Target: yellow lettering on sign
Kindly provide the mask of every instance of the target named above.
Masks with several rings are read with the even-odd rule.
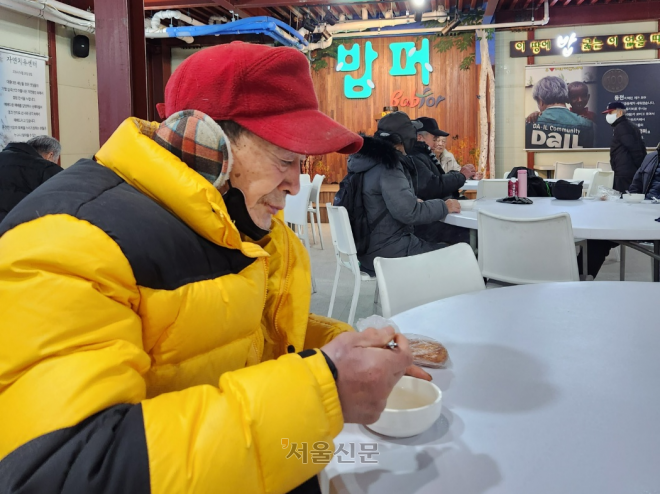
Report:
[[[607,38],[607,45],[612,46],[618,46],[619,37],[617,36],[611,36]]]
[[[525,51],[525,41],[519,41],[515,43],[514,48],[522,53],[526,52]]]
[[[651,43],[660,44],[660,33],[650,34],[650,41]]]

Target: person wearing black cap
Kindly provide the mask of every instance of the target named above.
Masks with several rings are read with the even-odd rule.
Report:
[[[436,119],[426,117],[420,117],[414,121],[422,125],[417,132],[417,140],[411,153],[417,172],[418,178],[414,185],[417,196],[423,200],[453,197],[458,199],[458,191],[464,185],[466,180],[474,178],[476,171],[473,165],[467,165],[461,168],[460,173],[445,173],[433,150],[438,139],[448,136],[449,134],[439,129]]]
[[[634,175],[639,168],[646,155],[646,147],[638,127],[626,117],[626,107],[622,102],[616,101],[608,104],[607,108],[603,113],[607,121],[613,128],[613,135],[610,150],[610,161],[614,176],[614,189],[620,192],[624,192],[630,188]]]
[[[414,226],[441,221],[451,212],[460,212],[459,201],[435,199],[423,201],[417,197],[413,184],[417,179],[415,165],[410,155],[417,141],[417,131],[422,125],[413,121],[403,112],[395,112],[387,115],[378,121],[378,129],[373,137],[365,137],[363,145],[359,152],[350,156],[348,160],[348,173],[363,173],[363,201],[371,232],[366,253],[358,256],[362,270],[374,276],[373,262],[376,257],[395,258],[419,254],[443,248],[446,244],[427,242],[414,235]]]
[[[410,156],[415,166],[416,178],[413,182],[414,189],[418,198],[424,200],[453,198],[458,200],[460,188],[464,185],[466,180],[471,179],[475,176],[476,171],[473,165],[462,166],[459,172],[454,171],[445,173],[433,150],[438,139],[442,139],[450,135],[440,129],[435,119],[428,117],[421,117],[412,122],[417,122],[422,126],[417,131],[417,141]],[[469,230],[440,222],[434,222],[415,226],[415,235],[424,240],[431,242],[443,242],[451,245],[460,242],[469,242]]]

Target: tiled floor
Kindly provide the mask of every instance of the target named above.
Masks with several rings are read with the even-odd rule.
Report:
[[[325,249],[322,251],[318,241],[311,246],[311,253],[312,265],[318,291],[312,295],[311,312],[323,315],[327,315],[336,268],[336,263],[332,246],[328,224],[322,224]],[[626,281],[652,281],[652,263],[649,257],[631,249],[626,249]],[[354,283],[353,275],[347,269],[342,269],[332,317],[347,321]],[[356,320],[371,315],[373,311],[373,300],[375,288],[375,282],[362,282],[356,314]],[[597,277],[597,281],[619,281],[619,263],[612,258],[607,260]],[[489,285],[488,288],[497,287]]]

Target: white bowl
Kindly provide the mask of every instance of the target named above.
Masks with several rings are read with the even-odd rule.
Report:
[[[646,195],[642,194],[623,194],[623,197],[624,201],[631,203],[639,203],[643,201]]]
[[[442,405],[442,392],[437,386],[430,382],[408,376],[403,376],[394,388],[387,401],[386,407],[378,421],[366,427],[380,434],[397,438],[414,436],[423,432],[430,428],[440,416]]]

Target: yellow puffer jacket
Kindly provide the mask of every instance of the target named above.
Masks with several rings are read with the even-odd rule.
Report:
[[[332,440],[344,426],[334,379],[321,352],[305,358],[288,352],[320,347],[350,326],[310,314],[310,269],[307,251],[280,219],[274,218],[271,234],[256,243],[241,237],[228,214],[220,194],[205,179],[150,139],[158,124],[128,118],[96,155],[98,163],[86,159],[54,177],[14,209],[0,225],[0,480],[0,492],[20,492],[29,484],[39,492],[285,493],[317,473],[325,466],[310,457],[315,445],[332,449]],[[292,444],[307,445],[307,458],[291,454]]]

